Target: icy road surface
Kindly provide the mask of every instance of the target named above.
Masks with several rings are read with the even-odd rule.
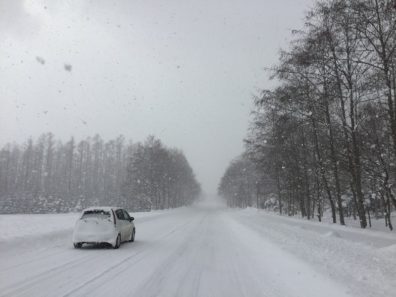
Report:
[[[124,243],[119,250],[96,248],[73,249],[71,241],[71,233],[77,214],[57,215],[0,215],[0,296],[58,296],[133,296],[140,297],[151,296],[172,297],[179,296],[226,297],[257,296],[279,297],[358,296],[395,296],[396,288],[396,239],[394,234],[364,231],[295,220],[252,210],[232,210],[217,206],[198,206],[157,213],[136,214],[137,240],[133,243]],[[12,232],[22,234],[25,239],[20,238]]]

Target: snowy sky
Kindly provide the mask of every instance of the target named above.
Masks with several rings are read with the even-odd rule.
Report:
[[[246,134],[253,95],[261,88],[270,87],[273,83],[268,81],[268,75],[262,68],[276,64],[279,49],[286,46],[291,34],[291,30],[302,26],[304,13],[312,4],[314,0],[167,0],[4,0],[0,0],[0,145],[14,141],[20,142],[48,131],[65,140],[74,135],[78,139],[98,133],[105,139],[111,139],[121,134],[135,141],[144,140],[148,134],[158,136],[166,145],[183,149],[206,193],[215,193],[218,182],[229,162],[243,151],[243,139]]]

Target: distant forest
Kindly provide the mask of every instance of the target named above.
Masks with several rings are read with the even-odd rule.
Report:
[[[324,212],[328,210],[334,223],[345,224],[345,216],[353,217],[359,221],[362,228],[369,226],[372,218],[383,218],[386,225],[392,230],[391,213],[396,207],[395,189],[396,169],[396,1],[384,0],[333,0],[329,1],[317,1],[314,7],[308,12],[302,30],[293,30],[293,38],[288,49],[281,52],[279,63],[269,71],[279,83],[276,88],[262,91],[255,99],[249,133],[246,138],[246,152],[230,164],[221,181],[218,190],[231,207],[248,207],[269,208],[290,215],[300,214],[308,219],[317,218],[321,220]]]
[[[113,140],[105,141],[98,135],[77,142],[73,137],[67,142],[57,141],[52,133],[47,133],[35,140],[31,138],[22,144],[7,144],[0,151],[0,213],[37,213],[78,211],[86,207],[94,205],[112,205],[124,207],[131,211],[141,211],[155,209],[172,208],[191,204],[200,194],[201,190],[200,185],[196,180],[194,173],[182,151],[164,146],[161,141],[151,136],[143,143],[133,143],[120,136]]]

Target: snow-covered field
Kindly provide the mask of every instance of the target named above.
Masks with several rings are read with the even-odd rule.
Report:
[[[355,229],[282,217],[253,209],[241,210],[232,210],[219,205],[200,204],[193,207],[166,211],[134,214],[137,231],[136,242],[123,244],[119,250],[90,247],[77,250],[72,247],[71,233],[78,214],[40,215],[0,215],[0,296],[135,296],[139,297],[152,296],[204,296],[236,296],[300,297],[334,296],[385,297],[396,296],[396,237],[395,233]]]

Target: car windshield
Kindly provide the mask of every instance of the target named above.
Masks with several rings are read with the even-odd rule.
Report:
[[[109,211],[101,210],[87,210],[86,212],[85,210],[82,216],[82,219],[89,218],[96,218],[105,219],[110,218],[110,213]]]

